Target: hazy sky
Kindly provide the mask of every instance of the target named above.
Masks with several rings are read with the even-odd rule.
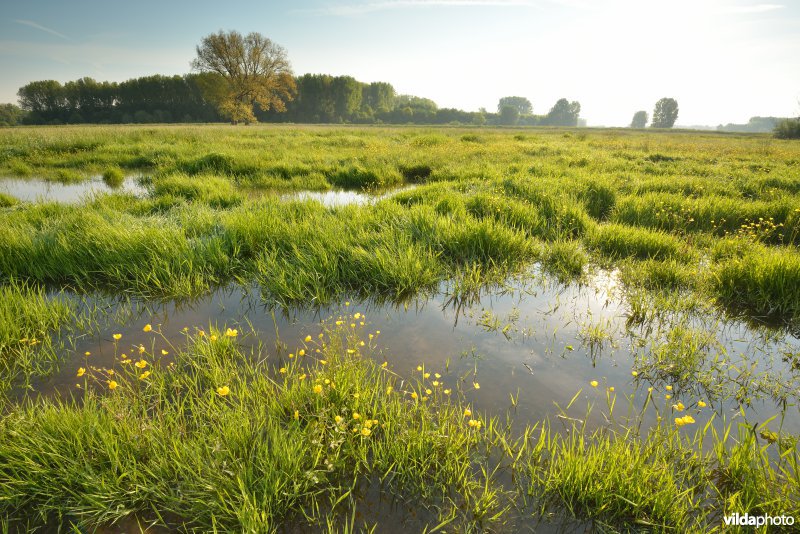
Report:
[[[204,1],[30,0],[14,2],[3,1],[0,17],[0,102],[16,102],[16,89],[32,80],[53,79],[63,82],[85,76],[114,82],[148,74],[186,74],[200,38],[217,30],[259,31],[287,49],[295,73],[349,74],[362,81],[390,81],[398,92],[432,98],[441,107],[495,110],[499,97],[518,94],[532,100],[535,113],[546,113],[560,96],[579,101],[589,125],[628,125],[635,110],[651,111],[657,98],[672,96],[680,103],[679,125],[745,122],[753,115],[794,116],[800,114],[800,0],[705,0],[390,0]]]

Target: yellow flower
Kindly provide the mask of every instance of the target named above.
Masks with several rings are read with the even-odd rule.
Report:
[[[680,427],[684,425],[685,423],[683,418],[681,417],[679,418],[675,418],[674,421],[676,425],[676,426]]]
[[[615,387],[613,386],[611,386],[608,388],[609,392],[613,392],[615,391]]]
[[[432,383],[432,384],[434,387],[438,387],[440,384],[441,383],[435,380]]]
[[[323,390],[323,388],[321,385],[317,384],[313,386],[313,392],[316,394],[321,394]]]
[[[357,412],[353,412],[352,416],[354,420],[358,420],[361,417],[359,413]]]
[[[451,389],[444,389],[443,391],[445,395],[450,395],[451,393]]]
[[[304,373],[302,374],[298,377],[301,381],[306,379],[307,375]]]
[[[77,377],[80,377],[84,375],[86,371],[86,369],[82,367],[80,367],[77,372]]]
[[[350,306],[350,302],[348,301],[346,301],[345,304],[345,306],[349,307]]]
[[[210,337],[210,340],[213,342],[217,340],[218,339],[216,335],[214,334],[213,333]]]
[[[90,356],[92,354],[88,351],[86,351],[85,354],[86,357]]]
[[[216,391],[217,391],[218,395],[222,396],[226,396],[230,393],[230,389],[227,385],[225,386],[218,387]]]
[[[113,380],[109,380],[111,381],[108,381],[108,388],[111,390],[113,390],[117,388],[118,386],[117,382]]]
[[[363,346],[361,347],[365,346],[365,342],[363,340],[359,342],[359,346]]]
[[[463,413],[464,417],[469,417],[472,415],[472,411],[468,408],[465,408]]]
[[[476,382],[473,382],[473,386],[476,390],[480,389],[480,384]]]
[[[437,379],[441,378],[441,375],[438,373],[434,373],[435,378]]]
[[[121,339],[122,335],[118,333],[117,334],[113,334],[113,336],[112,336],[114,340],[118,340]]]
[[[165,356],[168,355],[168,351],[163,349],[161,350],[161,354]]]
[[[354,314],[354,317],[355,319],[359,319],[361,316],[361,314],[357,312],[357,313]]]
[[[378,335],[382,332],[380,330],[376,330],[376,335]]]
[[[135,366],[140,369],[144,369],[148,364],[145,360],[139,360],[139,361],[135,363]]]
[[[386,394],[389,394],[393,392],[393,387],[391,386],[387,386],[386,390]]]
[[[293,357],[294,359],[294,354],[292,353],[291,352],[288,356],[288,358],[292,359]]]
[[[110,377],[111,376],[115,375],[115,371],[113,369],[109,369],[108,371],[107,369],[107,373]]]
[[[344,323],[342,322],[344,321],[338,320],[334,323],[338,326],[339,326]]]
[[[309,335],[307,335],[304,339],[305,342],[309,342],[312,341],[312,337]]]
[[[143,380],[149,377],[151,373],[149,372],[151,371],[144,371],[139,377],[138,376],[139,380]]]
[[[141,354],[145,352],[146,350],[144,346],[142,345],[140,345],[138,349],[139,353]]]
[[[418,365],[416,369],[418,371],[422,371],[423,369],[424,368],[420,365]]]
[[[594,380],[590,382],[591,387],[598,387],[598,381]]]
[[[426,389],[425,391],[426,395],[428,395],[432,394],[432,390],[430,389]]]
[[[346,350],[347,354],[353,354],[357,351],[353,349],[348,349]]]
[[[415,400],[418,398],[418,394],[416,392],[412,392],[411,394],[411,398]]]
[[[423,377],[426,379],[430,377],[430,373],[425,373],[424,372]]]
[[[682,411],[686,408],[685,407],[682,403],[683,402],[678,402],[678,403],[673,405],[673,408],[677,411]]]
[[[323,365],[326,365],[328,363],[327,360],[322,359],[318,361],[320,362],[319,363]]]
[[[638,376],[638,372],[634,370],[635,371],[631,371],[631,375],[634,377]]]
[[[198,334],[200,337],[204,337],[206,335],[204,331],[202,330],[201,329],[198,333]]]
[[[482,423],[481,422],[477,420],[472,419],[468,422],[469,426],[476,428],[477,430],[478,428],[479,430],[482,425]]]
[[[350,326],[352,328],[354,328],[356,326],[355,323],[351,323]]]
[[[371,430],[368,428],[365,427],[361,429],[361,435],[367,437],[365,436],[369,436],[371,434]]]
[[[285,367],[281,367],[279,370],[279,371],[281,374],[285,374],[287,372]]]
[[[324,383],[325,385],[329,385],[331,383],[330,379],[325,378]]]
[[[152,328],[151,324],[147,324],[143,327],[143,331],[145,332],[149,332],[153,329]]]
[[[128,358],[121,360],[122,365],[123,364],[127,364],[131,363],[131,359],[126,359]]]
[[[648,392],[651,393],[652,393],[653,389],[653,387],[648,387]]]
[[[386,368],[388,366],[388,362],[386,361],[384,361],[381,365],[381,367]]]
[[[298,352],[298,356],[302,356],[301,357],[305,355],[305,351],[304,349],[300,349]]]
[[[335,423],[339,424],[343,421],[343,417],[339,416],[341,415],[336,415],[334,419],[335,421]]]
[[[706,407],[707,405],[704,401],[700,400],[697,404],[700,408]]]
[[[238,330],[229,328],[227,328],[225,334],[226,337],[237,337],[238,335]]]
[[[672,395],[668,394],[666,396],[665,394],[665,399],[669,400],[670,399],[672,398]]]
[[[685,424],[690,424],[695,423],[695,422],[694,418],[690,415],[687,415],[683,417]]]
[[[294,418],[295,420],[299,420],[299,412],[300,411],[296,410],[294,412]]]
[[[673,389],[671,385],[669,385],[664,388],[668,391],[671,391]]]

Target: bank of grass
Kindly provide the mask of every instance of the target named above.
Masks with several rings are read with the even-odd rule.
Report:
[[[800,309],[792,289],[797,281],[791,267],[800,235],[800,151],[796,143],[708,133],[589,130],[579,133],[550,130],[515,131],[463,128],[343,128],[270,125],[265,127],[189,126],[22,128],[0,132],[0,173],[74,182],[102,172],[115,179],[123,172],[140,171],[150,192],[143,199],[121,194],[102,196],[77,207],[28,204],[10,207],[11,199],[0,199],[0,277],[164,298],[200,294],[232,280],[261,283],[272,300],[286,304],[302,302],[327,303],[347,291],[393,299],[428,290],[459,272],[521,272],[537,261],[565,282],[579,277],[593,262],[612,269],[622,265],[625,282],[656,291],[686,291],[747,313],[775,315],[784,323],[798,320]],[[279,201],[279,193],[344,187],[367,191],[412,183],[415,187],[371,205],[329,209],[314,202]],[[743,260],[749,246],[767,252]],[[744,273],[753,266],[757,276]]]
[[[381,336],[369,336],[357,324],[362,318],[358,312],[331,319],[275,361],[241,351],[237,340],[245,333],[223,328],[198,329],[187,336],[185,349],[171,346],[154,330],[153,344],[137,356],[118,362],[111,370],[86,368],[79,378],[74,400],[29,402],[8,412],[0,421],[0,512],[8,526],[20,522],[28,528],[75,528],[90,530],[135,517],[187,531],[276,532],[292,526],[320,529],[342,524],[364,513],[357,527],[372,527],[366,505],[357,498],[359,488],[378,483],[389,499],[412,503],[423,528],[461,531],[517,529],[533,516],[573,517],[612,531],[641,527],[658,532],[718,529],[722,513],[798,514],[796,448],[762,442],[753,428],[742,429],[736,439],[695,422],[677,426],[672,418],[689,414],[704,420],[699,407],[673,414],[650,399],[630,423],[620,424],[614,417],[615,393],[608,393],[607,425],[594,430],[574,418],[569,433],[555,432],[546,420],[513,435],[507,426],[472,411],[464,399],[462,381],[441,369],[423,368],[409,377],[398,376],[371,356]],[[663,410],[664,421],[644,435],[637,434],[638,420],[647,410]],[[176,353],[170,365],[159,362],[162,347]],[[703,449],[703,440],[711,440],[713,447]],[[118,351],[127,350],[121,338]]]

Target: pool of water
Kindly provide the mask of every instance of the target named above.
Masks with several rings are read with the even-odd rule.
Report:
[[[390,197],[402,191],[412,189],[416,186],[409,186],[375,193],[370,193],[361,191],[345,190],[333,190],[321,192],[317,191],[304,191],[283,195],[280,197],[285,200],[298,200],[302,201],[309,200],[320,202],[326,207],[331,208],[349,205],[361,205],[374,203],[382,199]]]
[[[437,294],[401,305],[345,299],[331,306],[315,309],[272,310],[264,305],[258,289],[231,286],[190,303],[130,303],[111,305],[115,317],[126,316],[123,326],[112,321],[101,327],[98,335],[79,338],[57,374],[34,381],[32,395],[69,395],[76,390],[76,370],[85,365],[114,368],[118,355],[140,345],[173,351],[186,342],[184,329],[207,328],[210,324],[234,326],[247,333],[239,338],[243,345],[255,348],[260,342],[275,365],[297,348],[304,335],[320,333],[320,321],[357,312],[365,314],[364,338],[369,332],[376,336],[375,360],[386,361],[402,378],[417,377],[419,364],[428,372],[442,374],[444,387],[460,387],[473,407],[490,415],[502,416],[511,413],[517,428],[549,416],[553,421],[569,421],[558,416],[584,418],[588,401],[597,405],[591,425],[602,424],[608,396],[617,398],[616,414],[625,415],[629,407],[638,412],[653,387],[652,397],[660,413],[670,417],[670,405],[681,400],[688,407],[701,400],[709,404],[695,418],[700,426],[716,411],[718,421],[740,419],[740,407],[750,422],[761,422],[781,411],[777,402],[748,390],[748,376],[759,376],[767,384],[794,379],[800,372],[783,358],[788,353],[800,353],[800,341],[787,332],[761,331],[736,321],[695,321],[694,327],[714,329],[718,361],[711,385],[698,386],[691,378],[677,382],[641,366],[652,357],[653,346],[669,334],[673,324],[630,327],[625,300],[619,297],[615,273],[600,272],[585,284],[562,285],[535,272],[526,280],[510,281],[507,287],[492,288],[470,303],[451,299],[445,284]],[[790,405],[786,410],[783,431],[800,433],[800,411]],[[743,382],[744,396],[722,395],[716,385],[733,379]],[[592,342],[591,330],[604,332],[603,342]],[[569,411],[561,411],[579,391],[578,401]],[[161,334],[145,333],[142,326],[149,323]],[[649,409],[644,423],[653,423],[657,413]],[[788,393],[792,402],[800,393],[796,388]],[[116,345],[111,336],[121,332],[122,338]]]
[[[31,202],[43,201],[73,204],[78,203],[99,193],[119,192],[128,193],[141,197],[147,195],[147,189],[139,184],[139,176],[128,176],[119,187],[111,187],[105,183],[101,177],[94,177],[78,183],[64,183],[35,178],[28,179],[8,178],[0,178],[0,191],[22,201]]]

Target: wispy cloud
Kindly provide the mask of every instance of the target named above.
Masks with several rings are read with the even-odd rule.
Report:
[[[65,40],[69,41],[72,39],[67,36],[50,28],[48,28],[30,20],[24,20],[14,19],[15,24],[16,23],[34,28],[56,36]]]
[[[757,4],[753,5],[727,6],[723,9],[723,12],[741,14],[750,14],[768,12],[784,8],[785,6],[781,4]]]
[[[409,8],[442,7],[504,7],[531,6],[540,3],[533,0],[386,0],[382,1],[369,1],[361,3],[354,3],[343,5],[334,5],[321,8],[296,10],[296,12],[321,15],[336,15],[341,16],[358,15],[381,11]]]

